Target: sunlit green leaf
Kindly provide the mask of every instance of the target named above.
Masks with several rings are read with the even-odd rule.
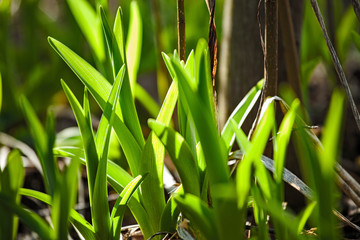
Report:
[[[137,79],[137,74],[139,66],[141,54],[142,38],[142,21],[139,7],[137,1],[131,1],[130,8],[130,18],[129,22],[128,33],[126,43],[126,55],[130,81],[132,90],[134,96],[134,92]]]
[[[190,193],[196,196],[200,196],[200,191],[199,176],[195,162],[194,158],[190,149],[183,137],[179,133],[175,132],[172,128],[167,127],[159,122],[150,119],[148,122],[149,127],[153,130],[156,135],[162,142],[174,163],[178,172],[185,192]]]
[[[96,56],[100,61],[104,61],[105,57],[105,52],[103,39],[102,34],[101,24],[97,16],[96,11],[87,0],[66,0],[79,26],[96,55]]]
[[[144,141],[139,122],[132,97],[128,97],[131,93],[129,83],[125,77],[120,96],[120,105],[122,105],[123,111],[118,108],[116,110],[116,114],[114,128],[127,159],[131,170],[135,174],[139,170],[141,151]],[[49,38],[49,43],[70,67],[83,83],[90,91],[101,108],[105,109],[106,101],[110,93],[111,87],[110,83],[95,69],[89,64],[63,44],[53,38]],[[126,117],[126,121],[123,119],[123,115]]]
[[[237,126],[237,128],[240,128],[248,115],[254,106],[260,95],[263,84],[263,80],[262,80],[257,83],[257,85],[253,87],[241,101],[237,106],[228,119],[221,133],[221,136],[224,141],[229,153],[235,140],[235,134],[230,125],[231,120],[234,120]]]

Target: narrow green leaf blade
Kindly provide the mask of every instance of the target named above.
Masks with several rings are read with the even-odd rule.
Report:
[[[116,192],[121,193],[124,188],[127,184],[133,180],[133,177],[129,175],[129,173],[123,169],[118,165],[112,161],[108,160],[107,175],[108,181],[113,188]],[[150,237],[153,232],[153,228],[148,220],[149,218],[147,213],[143,207],[140,202],[140,198],[138,192],[135,192],[129,202],[128,205],[136,220],[139,224],[142,231],[144,235]],[[81,148],[67,147],[58,147],[54,149],[55,154],[62,157],[79,158],[82,164],[86,164],[84,157],[84,152]]]
[[[318,202],[319,234],[323,239],[337,239],[339,234],[336,228],[336,221],[334,215],[332,214],[332,210],[335,206],[335,198],[336,188],[334,178],[335,180],[335,167],[340,154],[341,140],[341,134],[343,127],[343,119],[345,107],[345,95],[341,90],[337,89],[333,93],[322,136],[323,149],[319,150],[320,175],[317,184],[317,190],[316,194]]]
[[[168,127],[161,123],[150,119],[148,122],[149,127],[153,130],[155,134],[160,140],[165,147],[174,163],[179,174],[185,193],[190,193],[196,196],[200,197],[200,191],[199,174],[196,167],[194,158],[190,149],[183,137],[179,133],[175,132],[172,128]]]
[[[134,192],[138,189],[139,185],[143,182],[147,175],[148,174],[146,174],[142,176],[140,175],[133,179],[124,189],[120,194],[115,204],[111,214],[111,227],[112,229],[113,239],[120,239],[121,229],[122,225],[122,221],[126,206],[128,203]]]
[[[36,115],[34,110],[26,98],[23,95],[20,100],[21,107],[28,125],[30,129],[30,132],[34,141],[36,151],[39,157],[43,172],[46,190],[51,194],[53,194],[56,182],[56,176],[57,172],[56,167],[55,160],[52,153],[52,146],[50,149],[49,145],[48,136],[39,120]]]
[[[300,101],[298,99],[293,102],[291,107],[290,109],[285,116],[281,124],[279,129],[279,133],[276,137],[274,152],[275,170],[274,177],[275,181],[279,184],[282,182],[284,166],[285,166],[285,157],[287,148],[295,121],[297,109],[298,109],[300,105]]]
[[[57,182],[57,186],[54,194],[52,206],[52,212],[51,216],[53,225],[55,230],[55,236],[59,239],[66,239],[68,235],[68,220],[72,209],[76,201],[77,185],[77,172],[79,168],[79,159],[73,159],[70,164],[66,169],[63,176],[59,177]]]
[[[120,105],[128,110],[124,111],[127,120],[123,122],[123,115],[119,107],[116,110],[116,114],[114,128],[128,161],[130,168],[135,175],[138,168],[139,170],[141,151],[143,144],[144,146],[144,141],[137,115],[136,115],[134,103],[131,96],[130,98],[125,94],[131,94],[130,90],[122,89],[120,95]],[[95,69],[89,64],[63,44],[56,40],[49,37],[49,42],[50,44],[69,66],[82,82],[90,91],[101,108],[105,109],[106,101],[110,93],[111,87],[110,83]],[[122,86],[126,85],[126,77]],[[127,80],[127,89],[129,89],[129,84]]]
[[[214,183],[227,182],[230,176],[228,167],[225,160],[227,159],[224,145],[218,134],[215,118],[209,107],[204,107],[204,99],[201,99],[197,92],[190,86],[189,74],[185,72],[178,59],[172,58],[171,62],[177,77],[178,81],[180,95],[180,99],[185,102],[188,106],[194,121],[202,146],[210,176],[209,180]],[[207,106],[210,106],[208,102]]]
[[[28,210],[24,207],[16,204],[4,194],[5,193],[0,192],[0,203],[3,207],[4,206],[16,214],[21,220],[23,222],[32,230],[38,234],[41,239],[49,239],[47,240],[53,239],[54,235],[54,231],[52,229],[46,222],[46,221],[39,216],[32,212]]]
[[[141,185],[142,196],[141,200],[150,217],[155,220],[150,224],[153,224],[153,229],[159,232],[161,213],[165,207],[165,199],[163,187],[163,179],[164,159],[165,149],[158,138],[151,131],[142,154],[141,174],[149,173],[147,180]],[[177,100],[178,94],[178,90],[176,84],[173,82],[170,87],[164,101],[157,118],[158,121],[168,126],[170,123]],[[146,200],[148,199],[153,199],[153,202]]]
[[[81,134],[85,156],[87,173],[88,177],[89,191],[90,205],[93,206],[93,194],[95,183],[96,175],[98,167],[98,156],[93,134],[91,123],[90,123],[85,115],[84,110],[83,110],[75,96],[63,80],[62,83],[63,89],[68,99],[77,121]]]
[[[102,34],[101,29],[101,25],[96,13],[95,9],[91,6],[89,2],[85,0],[67,0],[68,5],[74,16],[81,30],[85,36],[91,47],[95,53],[97,58],[101,61],[104,61],[105,57],[105,52]]]
[[[140,10],[137,1],[131,1],[130,8],[130,16],[126,46],[126,52],[127,64],[129,72],[129,77],[131,85],[131,88],[134,94],[136,80],[137,82],[137,74],[139,66],[141,54],[142,38],[142,22]]]
[[[95,232],[91,224],[86,221],[81,215],[74,210],[72,209],[70,213],[70,220],[73,225],[80,233],[85,239],[95,240],[96,238]],[[39,200],[49,205],[52,205],[51,197],[48,195],[44,193],[29,189],[21,188],[18,193],[24,196],[31,197]]]
[[[231,120],[234,120],[237,126],[237,128],[241,128],[242,125],[248,115],[258,99],[259,99],[261,91],[263,84],[263,80],[261,80],[252,88],[240,102],[230,116],[227,121],[221,133],[221,136],[225,143],[228,152],[230,151],[233,144],[235,140],[235,134],[230,125]]]
[[[114,45],[114,49],[118,49],[119,53],[114,52],[114,65],[119,65],[119,66],[126,62],[125,55],[125,50],[124,35],[122,23],[122,10],[120,6],[117,11],[114,23],[113,32],[114,39],[113,44],[115,45],[116,43],[116,48]]]
[[[0,171],[0,192],[7,196],[12,201],[17,204],[21,203],[20,202],[20,198],[18,194],[18,190],[23,184],[25,173],[21,156],[20,152],[17,150],[12,150],[8,156],[6,165],[2,172]],[[17,235],[18,219],[9,209],[2,206],[0,206],[0,216],[4,216],[0,220],[0,231],[2,238],[7,239],[15,239],[16,235]]]
[[[114,119],[116,106],[117,106],[120,91],[122,82],[124,78],[125,66],[123,66],[118,75],[111,90],[110,95],[107,102],[105,107],[103,116],[101,118],[98,130],[96,137],[96,145],[98,152],[99,166],[96,175],[93,200],[94,200],[94,208],[93,212],[94,216],[94,226],[95,230],[98,234],[104,238],[108,238],[110,234],[110,218],[108,201],[107,180],[107,163],[110,139],[111,131]],[[102,206],[102,208],[96,207],[97,206]]]

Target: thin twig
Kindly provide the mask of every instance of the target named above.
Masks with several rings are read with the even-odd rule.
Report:
[[[336,168],[337,173],[342,180],[348,185],[349,185],[352,190],[356,193],[359,199],[359,205],[360,203],[360,184],[344,169],[339,163]],[[360,205],[357,206],[360,207]]]
[[[338,177],[338,184],[339,186],[346,195],[359,207],[360,207],[360,199],[359,197],[351,187],[340,177]]]
[[[184,4],[184,0],[177,0],[177,18],[178,38],[178,48],[180,59],[181,60],[186,61],[186,52],[185,29],[185,17]]]
[[[264,58],[264,76],[265,80],[261,96],[260,105],[255,120],[251,129],[249,133],[249,138],[251,139],[255,129],[258,124],[261,111],[264,102],[268,97],[272,97],[277,95],[278,74],[278,0],[265,0],[264,9],[265,7],[265,35]],[[258,9],[260,6],[261,2],[258,3]],[[262,36],[260,33],[260,37]],[[259,11],[258,16],[259,18]]]
[[[215,79],[217,68],[217,36],[215,22],[215,1],[213,1],[213,3],[209,13],[210,13],[209,33],[208,44],[210,55],[210,68],[211,72],[213,89],[213,90],[215,94]]]
[[[360,5],[359,0],[352,0],[351,3],[352,1],[353,8],[356,15],[360,23]]]
[[[334,66],[339,78],[341,83],[344,88],[349,102],[359,131],[360,131],[360,115],[356,105],[353,99],[351,91],[344,72],[341,65],[338,57],[331,41],[328,35],[323,18],[318,5],[317,0],[310,0],[311,5],[320,25],[325,39],[332,59]]]

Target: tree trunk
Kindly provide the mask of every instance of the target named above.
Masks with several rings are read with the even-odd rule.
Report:
[[[220,81],[218,101],[220,126],[224,126],[228,117],[248,91],[264,76],[263,57],[259,34],[259,26],[257,20],[257,1],[237,0],[225,0],[224,6],[221,48],[219,62],[219,81]],[[244,127],[245,131],[250,129],[252,122],[246,122]]]

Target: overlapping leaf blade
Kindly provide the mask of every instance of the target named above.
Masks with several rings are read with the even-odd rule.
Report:
[[[133,94],[134,96],[135,87],[137,79],[137,74],[139,66],[141,54],[142,38],[142,21],[139,7],[137,1],[131,1],[130,8],[130,17],[127,37],[126,44],[126,54],[129,77]]]
[[[149,173],[147,179],[141,186],[142,198],[142,202],[151,219],[153,219],[153,229],[160,230],[161,213],[165,207],[165,198],[163,188],[163,179],[164,157],[165,149],[158,138],[151,132],[145,145],[142,156],[141,171],[142,174]],[[177,101],[178,91],[176,84],[172,83],[169,89],[162,106],[158,115],[157,120],[167,126],[170,124],[174,109]],[[153,199],[153,202],[147,201],[145,199]]]
[[[235,134],[230,124],[231,120],[234,120],[237,126],[237,128],[240,128],[253,107],[260,96],[261,91],[263,84],[263,80],[261,80],[252,88],[240,102],[234,110],[228,119],[222,130],[221,135],[222,138],[229,152],[235,140]]]
[[[46,223],[46,221],[36,214],[35,213],[28,210],[23,206],[17,204],[6,196],[4,193],[0,192],[0,204],[1,204],[10,210],[18,216],[21,220],[23,222],[32,230],[38,234],[41,239],[45,239],[49,240],[54,238],[54,232],[52,228]]]
[[[99,229],[95,228],[95,231],[98,232],[99,236],[106,238],[110,237],[110,218],[108,201],[107,180],[107,163],[110,139],[111,131],[115,115],[115,111],[118,101],[121,85],[124,78],[125,66],[123,66],[120,70],[112,88],[102,116],[99,125],[95,141],[96,141],[97,152],[98,154],[99,163],[96,175],[93,200],[94,200],[94,216],[97,220]]]
[[[134,103],[132,99],[130,89],[129,82],[125,76],[120,95],[120,105],[124,108],[121,112],[120,108],[116,108],[116,116],[114,122],[114,128],[128,161],[131,171],[135,174],[140,165],[141,151],[144,141],[139,122],[135,109]],[[95,69],[89,64],[63,44],[53,38],[49,38],[49,43],[70,67],[83,83],[90,91],[101,108],[104,109],[106,104],[107,97],[109,96],[111,87],[110,83]],[[122,121],[124,115],[127,120]]]
[[[100,61],[104,61],[105,57],[105,52],[104,47],[103,38],[101,34],[101,26],[95,10],[90,4],[87,0],[67,0],[69,6],[79,26],[96,55],[96,56]]]
[[[111,215],[111,226],[113,239],[120,239],[121,230],[123,217],[125,210],[126,206],[128,203],[134,192],[138,189],[139,185],[143,182],[147,175],[148,174],[146,174],[142,176],[140,175],[133,179],[124,189],[120,194],[113,208]]]
[[[3,171],[0,168],[0,192],[6,196],[12,201],[16,204],[20,204],[20,198],[18,192],[19,188],[22,187],[25,173],[20,153],[17,149],[10,152],[7,158],[7,163]],[[0,220],[0,230],[1,236],[5,239],[15,239],[17,233],[18,219],[13,212],[4,206],[0,206],[0,216],[4,216]]]
[[[200,196],[200,191],[199,174],[196,167],[194,158],[190,149],[183,137],[173,129],[153,120],[149,120],[148,123],[149,127],[153,130],[156,135],[162,142],[174,163],[181,179],[182,184],[185,192],[190,193],[196,196]]]
[[[210,106],[210,97],[201,98],[193,87],[190,86],[190,76],[185,71],[178,59],[172,58],[171,60],[172,66],[177,77],[178,81],[180,95],[180,99],[185,102],[188,106],[194,121],[202,146],[210,176],[210,180],[214,183],[227,182],[229,178],[229,171],[226,162],[227,159],[224,145],[218,134],[214,115],[210,107],[203,107],[206,106]],[[204,101],[208,101],[207,105]],[[203,94],[207,96],[209,95]]]
[[[79,159],[73,159],[61,177],[58,177],[55,191],[52,202],[52,211],[51,217],[55,232],[56,239],[66,239],[68,235],[68,219],[73,206],[76,201],[77,180],[79,163]]]
[[[73,209],[70,212],[70,221],[73,225],[80,233],[85,239],[93,240],[97,239],[95,232],[91,224],[86,221],[80,214]],[[52,205],[51,197],[48,195],[44,193],[29,189],[27,189],[23,188],[19,190],[19,194],[37,199],[49,205]]]
[[[199,198],[191,194],[187,194],[183,195],[178,195],[174,197],[175,202],[177,203],[181,211],[189,218],[192,223],[196,225],[201,232],[204,237],[209,240],[214,239],[218,239],[220,238],[219,234],[217,230],[217,226],[215,225],[216,217],[213,209],[211,209]]]

